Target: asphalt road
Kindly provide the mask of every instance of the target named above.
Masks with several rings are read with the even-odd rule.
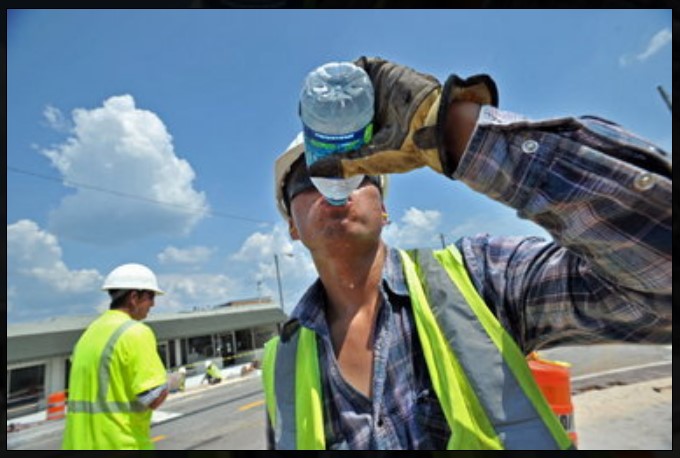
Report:
[[[161,411],[178,416],[169,418],[152,426],[152,437],[158,450],[256,450],[265,449],[265,419],[264,396],[258,372],[245,379],[234,383],[227,383],[203,388],[197,394],[189,393],[170,399]]]
[[[616,345],[611,346],[580,348],[563,348],[542,352],[542,356],[570,362],[572,366],[572,388],[576,427],[579,448],[586,450],[672,450],[672,346],[644,346]],[[182,393],[173,394],[154,415],[152,437],[158,450],[256,450],[265,448],[265,418],[262,388],[258,371],[247,376],[212,386],[204,386]],[[57,420],[7,434],[8,449],[43,450],[59,450],[63,421]]]

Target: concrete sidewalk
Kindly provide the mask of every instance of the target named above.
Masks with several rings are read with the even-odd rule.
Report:
[[[673,439],[672,434],[672,377],[666,377],[627,385],[610,386],[605,389],[594,389],[577,394],[573,397],[575,425],[578,438],[578,448],[584,450],[672,450]]]
[[[253,367],[251,363],[238,364],[240,365],[229,366],[221,369],[220,371],[222,375],[222,383],[224,383],[234,379],[237,379],[253,371]],[[216,385],[209,385],[207,381],[204,381],[204,374],[198,374],[186,378],[185,383],[185,391],[183,392],[179,391],[171,392],[169,396],[174,396],[193,391],[199,388],[204,388]]]

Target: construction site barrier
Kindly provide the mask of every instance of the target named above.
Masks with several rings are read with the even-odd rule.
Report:
[[[569,363],[544,359],[534,352],[527,356],[527,361],[534,377],[543,394],[573,443],[577,445],[577,434],[575,429],[574,416],[574,409],[571,396],[570,367]]]
[[[65,417],[66,402],[67,396],[67,391],[61,391],[55,392],[49,395],[47,399],[47,420],[54,420],[61,419]]]

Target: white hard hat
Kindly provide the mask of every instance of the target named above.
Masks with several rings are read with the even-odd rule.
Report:
[[[206,368],[211,367],[209,366],[213,363],[209,360],[206,360],[205,363],[204,362]]]
[[[289,210],[287,207],[284,195],[284,188],[287,178],[292,166],[300,156],[304,154],[304,140],[303,133],[299,132],[283,153],[275,160],[275,174],[274,178],[275,194],[277,208],[284,219],[289,219]],[[388,185],[387,175],[380,175],[380,186],[383,198],[383,200],[386,196]]]
[[[148,290],[160,295],[165,294],[158,286],[155,274],[147,267],[141,264],[129,263],[117,267],[109,273],[104,282],[101,290],[115,290],[119,289],[130,290]]]

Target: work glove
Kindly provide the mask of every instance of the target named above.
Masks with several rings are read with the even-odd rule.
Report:
[[[449,76],[443,88],[435,77],[383,59],[374,57],[360,57],[354,63],[364,69],[370,77],[375,93],[374,137],[370,143],[355,151],[330,155],[309,166],[310,175],[322,177],[347,177],[360,174],[373,175],[404,172],[427,165],[438,172],[451,177],[457,164],[452,164],[444,147],[444,128],[449,104],[454,100],[467,101],[498,106],[498,96],[495,83],[488,75],[480,74],[463,80],[454,74]]]
[[[179,390],[181,386],[184,377],[182,373],[177,372],[173,372],[167,375],[167,379],[168,389],[171,393]]]

